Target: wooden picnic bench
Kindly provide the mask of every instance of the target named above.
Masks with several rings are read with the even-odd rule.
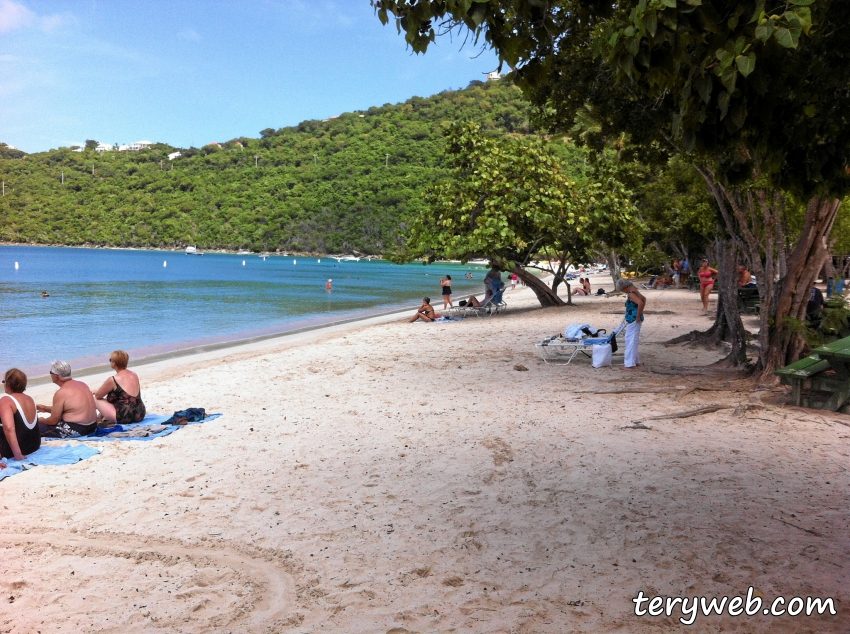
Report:
[[[760,309],[760,301],[759,292],[757,287],[745,287],[747,286],[738,288],[738,308],[741,313],[758,313]]]
[[[690,275],[687,281],[689,291],[690,290],[699,290],[700,286],[700,278],[696,275]]]
[[[848,407],[847,403],[850,398],[850,336],[815,349],[812,355],[774,372],[784,384],[792,386],[792,396],[795,405],[835,411]]]

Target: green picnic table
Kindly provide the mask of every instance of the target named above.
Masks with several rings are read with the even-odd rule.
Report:
[[[775,372],[783,384],[791,385],[793,390],[792,394],[795,405],[838,411],[850,400],[850,336],[815,349],[811,355]]]
[[[738,308],[741,313],[758,313],[760,308],[760,299],[759,292],[757,287],[740,287],[738,290]]]

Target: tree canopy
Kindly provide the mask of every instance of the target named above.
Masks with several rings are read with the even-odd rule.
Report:
[[[0,144],[0,175],[6,184],[5,196],[0,197],[0,240],[9,242],[154,247],[174,247],[193,243],[204,248],[218,248],[380,254],[404,241],[404,216],[423,206],[422,190],[444,174],[442,127],[453,120],[466,119],[477,121],[488,135],[533,134],[529,119],[530,106],[509,82],[478,82],[470,87],[344,114],[325,121],[309,120],[292,127],[263,129],[260,138],[240,138],[199,148],[177,148],[161,143],[141,152],[95,152],[92,140],[81,153],[64,148],[28,155]],[[167,155],[179,149],[182,155],[170,162]]]

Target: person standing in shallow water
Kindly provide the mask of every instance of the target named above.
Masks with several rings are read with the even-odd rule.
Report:
[[[332,281],[333,280],[329,279],[326,284],[326,290],[328,290],[328,291],[332,290]]]
[[[639,354],[639,341],[641,326],[644,319],[644,311],[646,299],[629,280],[622,278],[617,281],[617,290],[627,294],[625,322],[626,320],[625,335],[624,367],[629,368],[641,366]]]

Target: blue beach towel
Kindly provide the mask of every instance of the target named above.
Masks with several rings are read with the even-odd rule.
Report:
[[[186,425],[174,425],[170,423],[175,416],[148,414],[141,422],[128,425],[119,425],[109,428],[100,428],[90,435],[78,440],[85,441],[113,441],[120,440],[147,441],[169,435]],[[125,437],[113,437],[109,435],[115,432],[122,432],[131,431],[135,428],[155,425],[165,425],[166,429],[150,435],[142,437],[137,436]],[[188,425],[200,424],[220,417],[222,414],[212,414],[201,420],[185,423]]]
[[[27,456],[23,462],[12,459],[4,459],[0,460],[7,465],[5,469],[0,469],[0,480],[37,466],[54,466],[72,464],[100,453],[100,450],[81,444],[74,445],[66,444],[61,446],[53,445],[43,445],[35,452]]]

